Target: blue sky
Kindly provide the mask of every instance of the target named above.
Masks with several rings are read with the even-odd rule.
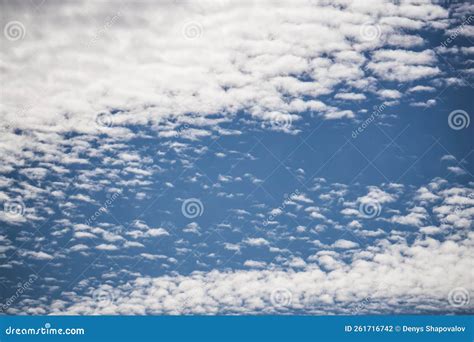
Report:
[[[445,7],[423,1],[390,3],[341,1],[333,4],[321,2],[212,3],[164,2],[159,4],[97,3],[60,4],[46,1],[40,5],[2,4],[0,156],[0,226],[1,310],[8,314],[251,314],[472,313],[474,192],[472,103],[474,38],[472,4],[462,3]]]

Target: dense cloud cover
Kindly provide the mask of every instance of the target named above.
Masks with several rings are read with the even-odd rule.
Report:
[[[468,100],[472,90],[473,5],[468,3],[444,6],[426,1],[340,1],[90,2],[1,2],[1,6],[0,97],[0,210],[1,310],[11,314],[252,314],[461,313],[472,312],[474,194],[472,172],[472,104]]]

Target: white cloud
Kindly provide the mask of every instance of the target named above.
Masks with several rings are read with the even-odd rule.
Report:
[[[364,94],[356,93],[337,93],[335,96],[336,99],[349,100],[353,100],[358,101],[367,99],[366,98],[366,96]]]
[[[96,246],[96,249],[104,251],[113,251],[118,250],[118,247],[114,245],[110,244],[101,244]]]
[[[384,90],[379,90],[377,93],[379,96],[385,99],[399,99],[402,95],[399,91],[391,89],[382,89]]]
[[[430,99],[424,102],[420,101],[418,102],[414,102],[410,104],[411,106],[418,107],[429,108],[435,106],[437,103],[438,102],[434,99]]]
[[[457,160],[455,156],[448,154],[447,155],[443,155],[441,159],[441,161],[455,162]]]
[[[433,202],[439,199],[440,199],[440,197],[431,192],[427,187],[422,187],[417,190],[417,195],[416,193],[415,199],[422,201]]]
[[[408,92],[432,92],[436,90],[434,87],[421,85],[417,85],[409,89]]]
[[[87,245],[83,244],[77,244],[69,248],[69,250],[75,252],[87,250],[90,248]]]
[[[251,260],[247,260],[244,262],[244,266],[252,268],[265,268],[266,264],[266,262],[260,261]]]
[[[409,81],[413,81],[424,78],[435,76],[441,73],[441,70],[435,66],[430,66],[436,62],[436,56],[432,50],[425,50],[420,52],[401,50],[379,50],[374,53],[371,62],[367,65],[375,74],[385,80],[405,82]]]
[[[428,217],[428,215],[427,210],[423,207],[414,207],[410,209],[410,213],[404,216],[398,215],[392,216],[390,220],[390,221],[394,223],[398,223],[404,225],[410,225],[418,227],[422,226],[424,222]]]
[[[342,120],[341,125],[363,113],[359,102],[375,96],[396,101],[459,82],[428,48],[420,30],[448,28],[447,11],[439,6],[406,1],[398,5],[388,2],[296,2],[272,1],[235,3],[140,3],[121,8],[110,2],[46,4],[44,11],[30,13],[28,7],[7,3],[1,9],[5,17],[19,18],[29,30],[25,39],[12,43],[1,37],[0,65],[3,84],[0,108],[0,174],[18,171],[34,184],[0,176],[0,201],[8,200],[11,193],[24,195],[37,211],[27,207],[24,216],[9,216],[0,210],[0,220],[9,224],[44,221],[58,209],[64,218],[55,220],[50,231],[54,239],[72,237],[71,247],[66,248],[66,257],[99,254],[114,258],[121,248],[126,248],[126,258],[142,258],[151,265],[159,264],[165,275],[155,278],[132,271],[134,281],[121,285],[116,282],[117,302],[97,310],[87,291],[65,291],[62,299],[49,303],[46,295],[34,303],[27,297],[21,313],[67,312],[72,313],[277,313],[279,309],[269,306],[268,296],[274,286],[290,289],[294,299],[290,309],[319,313],[344,313],[369,293],[374,299],[373,313],[389,308],[414,313],[413,306],[436,302],[438,310],[445,310],[445,292],[456,285],[472,288],[468,278],[468,260],[472,260],[472,236],[462,242],[472,225],[473,209],[472,189],[450,186],[440,178],[412,194],[413,188],[394,183],[370,187],[363,197],[340,184],[325,185],[325,180],[315,178],[314,197],[303,194],[293,197],[289,206],[269,212],[274,216],[285,213],[281,220],[296,219],[312,220],[283,227],[283,222],[269,221],[267,228],[239,236],[247,228],[221,223],[216,227],[235,235],[237,243],[217,241],[227,255],[239,255],[237,265],[260,270],[211,270],[213,259],[217,266],[226,261],[214,250],[195,264],[209,271],[180,275],[169,267],[197,246],[187,238],[199,239],[200,226],[195,222],[178,225],[185,236],[163,247],[177,253],[171,256],[143,250],[162,238],[174,239],[174,224],[150,227],[146,221],[136,221],[120,231],[109,213],[89,222],[81,210],[102,194],[121,193],[123,202],[159,198],[179,188],[179,179],[163,177],[158,185],[152,177],[175,168],[179,163],[190,169],[195,161],[187,153],[202,157],[207,152],[223,161],[231,161],[237,151],[220,151],[191,143],[214,134],[222,136],[242,134],[226,127],[232,119],[246,125],[296,134],[303,125],[302,115],[318,120]],[[22,230],[16,242],[29,243],[17,250],[27,266],[36,261],[63,257],[54,240],[32,237]],[[375,202],[384,206],[376,227],[365,227],[366,221],[332,215],[331,208],[345,215],[362,217],[358,205]],[[250,223],[248,229],[260,226],[271,206],[227,210]],[[335,237],[331,242],[314,235],[333,229],[338,233],[346,228],[355,236],[375,242],[361,250],[356,242]],[[239,178],[225,169],[217,176],[222,188],[237,180],[262,185],[264,181],[249,173]],[[156,156],[144,155],[144,150],[131,151],[133,138],[156,139]],[[186,182],[210,192],[214,190],[201,173],[186,174]],[[381,34],[372,41],[361,35],[361,27],[371,21]],[[386,81],[410,82],[408,93],[383,87]],[[260,261],[254,253],[269,250],[243,247],[270,246],[273,261]],[[183,35],[188,22],[198,23],[198,37],[191,39]],[[287,242],[310,243],[312,255],[308,257]],[[417,226],[419,230],[384,231],[392,223]],[[244,198],[241,190],[218,193],[219,199]],[[410,104],[427,108],[437,104],[431,99]],[[419,237],[418,233],[432,236],[442,233],[444,242]],[[16,247],[1,240],[0,253]],[[407,214],[390,203],[413,207]],[[458,166],[448,167],[457,176],[466,171]],[[460,48],[440,53],[469,53],[473,51]],[[250,151],[239,160],[256,160]],[[114,22],[103,31],[104,23],[115,15]],[[11,260],[1,267],[16,267],[17,260]],[[167,150],[176,152],[177,158],[168,158]],[[102,277],[113,279],[110,271]],[[305,172],[296,172],[303,181]],[[48,180],[46,188],[37,184]],[[68,197],[70,187],[77,191]],[[72,172],[79,177],[67,179]],[[209,247],[202,241],[198,247]],[[393,286],[402,278],[399,288]]]
[[[188,276],[138,277],[131,283],[113,288],[117,293],[116,299],[106,307],[102,307],[90,296],[69,296],[68,302],[54,300],[45,312],[69,314],[89,314],[93,312],[104,314],[180,314],[184,313],[203,314],[232,313],[273,313],[303,309],[313,314],[348,313],[365,298],[370,297],[371,304],[365,309],[373,313],[383,313],[387,310],[394,310],[399,313],[409,313],[425,312],[427,304],[433,312],[456,312],[457,308],[449,306],[448,295],[453,288],[463,287],[470,291],[474,290],[469,270],[474,257],[471,246],[474,237],[471,232],[466,240],[441,242],[428,238],[416,241],[410,245],[406,243],[389,244],[382,250],[369,256],[366,252],[355,253],[352,262],[347,264],[335,261],[329,254],[323,256],[333,260],[332,266],[337,272],[326,272],[315,265],[309,265],[300,272],[277,270],[196,272]],[[276,288],[286,288],[292,295],[291,304],[283,308],[273,306],[270,301],[271,291]],[[464,308],[473,308],[473,304],[469,303]],[[349,284],[340,286],[336,284]]]
[[[291,196],[291,197],[292,200],[301,202],[310,204],[314,201],[307,197],[307,195],[303,194],[300,194]]]
[[[338,239],[333,245],[333,247],[343,249],[349,249],[356,248],[359,246],[357,242],[356,244],[355,242],[343,239]]]
[[[451,172],[456,175],[462,175],[466,174],[466,171],[462,168],[458,166],[448,166],[447,169]]]
[[[251,246],[260,246],[269,245],[269,243],[266,239],[262,238],[248,238],[244,240],[244,244],[245,243]]]
[[[420,29],[432,26],[446,18],[448,13],[442,7],[429,4],[419,6],[409,3],[396,6],[388,2],[371,3],[370,7],[354,2],[340,4],[283,1],[279,2],[266,1],[238,4],[223,3],[143,4],[139,6],[101,2],[85,5],[79,3],[55,5],[43,4],[42,15],[31,15],[29,7],[6,3],[2,9],[6,17],[15,17],[36,32],[19,42],[4,41],[1,57],[3,64],[3,82],[8,85],[1,94],[5,102],[0,108],[3,129],[8,127],[5,138],[10,148],[21,156],[22,145],[34,146],[35,136],[19,137],[11,132],[12,128],[47,131],[50,138],[47,143],[58,148],[61,133],[72,131],[95,135],[100,133],[125,138],[132,133],[123,127],[127,124],[150,125],[161,136],[177,135],[192,140],[209,135],[209,128],[228,121],[227,115],[243,109],[259,120],[291,119],[296,124],[300,113],[310,110],[327,119],[353,118],[355,114],[350,110],[323,103],[318,97],[332,93],[339,85],[354,85],[359,91],[336,94],[336,98],[348,100],[365,100],[364,87],[376,77],[384,79],[410,80],[439,74],[439,69],[431,66],[437,59],[431,50],[420,51],[379,49],[385,42],[408,49],[423,42],[421,37],[404,33],[400,28]],[[368,43],[360,33],[362,25],[378,17],[382,37]],[[196,23],[197,36],[191,40],[186,35],[188,23]],[[106,113],[105,122],[113,127],[102,127],[96,123],[96,115]],[[366,71],[362,67],[366,52],[372,52],[372,61]],[[127,162],[137,160],[137,155],[124,153],[119,157]],[[72,158],[71,162],[88,163],[87,159],[66,155],[62,159]],[[147,175],[149,170],[128,167],[129,172]],[[170,115],[178,119],[174,126],[163,124]],[[211,119],[206,115],[220,112],[222,117]],[[307,82],[300,79],[303,74],[311,78]],[[107,114],[113,109],[119,109],[113,114]],[[192,112],[196,117],[185,115]],[[180,125],[189,125],[181,130]]]
[[[33,251],[29,251],[25,253],[29,258],[39,260],[52,260],[54,257],[51,255],[45,252],[41,251],[37,252]]]

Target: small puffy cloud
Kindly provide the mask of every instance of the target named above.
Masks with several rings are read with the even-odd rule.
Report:
[[[74,233],[74,237],[79,239],[90,238],[97,238],[97,236],[91,233],[82,231],[78,231]]]
[[[447,167],[448,170],[449,171],[458,176],[467,174],[466,173],[466,171],[462,168],[458,166],[451,166]]]
[[[167,259],[167,257],[163,255],[159,255],[147,253],[141,253],[140,256],[141,256],[145,259],[150,260],[160,260]]]
[[[405,225],[409,225],[417,227],[421,227],[424,223],[428,216],[426,211],[427,210],[422,207],[416,207],[412,209],[410,213],[404,216],[398,215],[396,215],[390,218],[391,222],[400,224]]]
[[[415,199],[421,201],[433,202],[441,198],[439,197],[441,196],[436,195],[430,191],[427,187],[422,187],[418,189],[415,196]]]
[[[420,102],[422,101],[410,103],[411,106],[416,107],[429,108],[435,106],[437,103],[438,102],[434,99],[430,99],[424,102]]]
[[[244,240],[244,243],[251,246],[264,246],[269,245],[269,243],[266,239],[262,238],[248,238]]]
[[[252,268],[263,268],[267,266],[266,262],[261,261],[247,260],[244,262],[244,266]]]
[[[382,89],[384,90],[380,90],[376,93],[382,98],[387,99],[398,99],[403,96],[402,95],[399,91],[391,89]]]
[[[183,232],[187,233],[200,234],[199,225],[195,222],[190,222],[183,230]]]
[[[412,87],[407,91],[412,93],[421,92],[433,92],[437,89],[436,88],[429,86],[418,85],[413,87]]]
[[[362,225],[356,220],[352,220],[348,225],[349,228],[357,229],[362,228]]]
[[[113,251],[118,250],[118,247],[114,245],[110,244],[99,244],[101,245],[97,245],[96,248],[97,250],[106,251]]]
[[[307,195],[303,194],[299,194],[297,195],[291,196],[291,199],[295,201],[311,204],[314,201],[307,197]]]
[[[426,50],[419,52],[403,50],[379,50],[374,53],[371,62],[367,65],[375,74],[385,80],[405,82],[435,76],[441,73],[441,70],[436,66],[430,66],[436,62],[436,56],[432,50]]]
[[[29,251],[25,253],[27,257],[37,260],[52,260],[54,257],[51,255],[42,251],[37,252],[33,251]]]
[[[359,244],[352,241],[347,240],[343,239],[338,239],[333,245],[334,248],[347,249],[357,248],[359,245]]]
[[[169,233],[163,228],[151,228],[147,230],[145,234],[148,236],[152,237],[165,236],[169,235]]]
[[[373,186],[371,186],[367,195],[358,198],[357,201],[361,203],[370,203],[374,202],[374,201],[382,204],[384,203],[388,203],[393,202],[396,200],[396,196],[392,194],[388,193],[381,189],[377,187]]]
[[[445,154],[447,155],[443,155],[440,160],[442,161],[451,162],[455,162],[457,161],[456,157],[450,154]]]
[[[365,98],[367,97],[363,94],[357,93],[338,93],[335,95],[335,99],[348,100],[359,101],[367,99]]]
[[[431,226],[428,226],[420,228],[420,232],[427,235],[431,235],[438,234],[442,232],[442,229],[439,227]]]
[[[77,252],[87,250],[90,248],[87,245],[83,244],[77,244],[69,248],[70,251]]]
[[[307,266],[306,262],[300,257],[293,257],[292,259],[288,261],[287,265],[293,268],[303,268]]]
[[[273,269],[197,272],[187,275],[180,275],[156,277],[139,276],[130,284],[116,286],[115,300],[106,307],[100,307],[92,295],[74,295],[61,305],[55,300],[48,306],[44,306],[45,312],[59,314],[89,314],[93,312],[116,314],[123,312],[131,314],[172,314],[263,313],[270,314],[282,309],[271,304],[272,289],[285,287],[293,296],[286,309],[288,313],[304,310],[309,313],[348,314],[365,298],[370,298],[369,312],[376,313],[396,312],[401,313],[418,312],[424,305],[429,305],[432,312],[454,312],[473,308],[472,302],[461,308],[452,307],[446,299],[451,289],[462,286],[468,291],[474,290],[469,271],[473,255],[471,246],[474,235],[472,234],[464,241],[447,240],[443,242],[428,238],[416,241],[411,244],[404,242],[386,246],[377,252],[358,251],[354,253],[352,261],[345,263],[338,260],[338,254],[330,251],[323,251],[310,258],[322,266],[308,265],[297,272]],[[105,285],[100,285],[96,291],[106,290]],[[350,286],[334,286],[334,284],[350,284]]]

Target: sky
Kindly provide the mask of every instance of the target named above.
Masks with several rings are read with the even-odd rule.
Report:
[[[0,314],[17,315],[63,314],[82,315],[279,314],[283,315],[372,314],[474,314],[473,290],[474,242],[473,116],[474,54],[474,6],[471,2],[390,1],[179,1],[30,1],[0,1],[0,205]]]

